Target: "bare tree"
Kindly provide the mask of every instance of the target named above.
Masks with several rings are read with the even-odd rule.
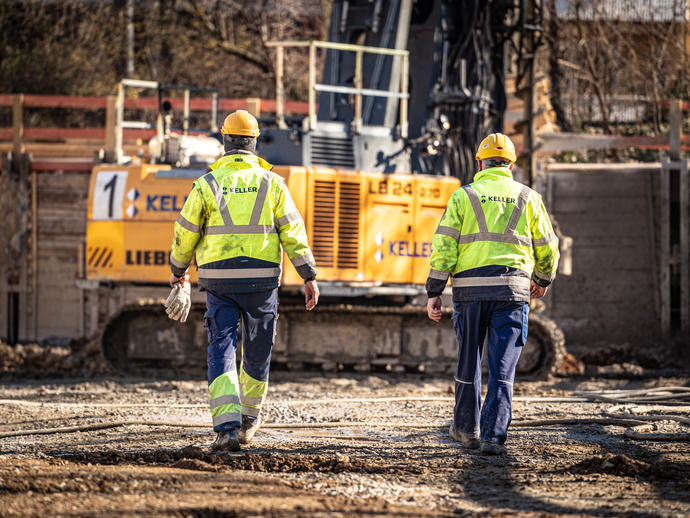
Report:
[[[612,133],[618,124],[651,123],[657,132],[661,130],[661,118],[662,102],[671,98],[690,98],[687,71],[688,20],[686,0],[640,2],[636,0],[570,0],[550,6],[551,80],[558,98],[553,100],[554,106],[560,106],[571,127],[579,127],[592,123],[600,123],[604,132]],[[636,118],[633,114],[644,111],[646,116]]]
[[[112,93],[119,79],[128,75],[126,67],[128,49],[132,50],[133,73],[135,77],[173,83],[216,88],[226,97],[273,96],[274,92],[273,54],[265,42],[276,39],[314,39],[322,37],[330,7],[330,0],[257,0],[253,2],[234,0],[153,0],[145,2],[133,2],[131,46],[127,42],[128,17],[125,0],[95,2],[84,0],[64,0],[60,2],[40,2],[33,0],[0,1],[0,49],[0,92],[87,95],[104,95]],[[286,57],[286,93],[290,99],[307,99],[306,56],[302,53],[289,53]]]

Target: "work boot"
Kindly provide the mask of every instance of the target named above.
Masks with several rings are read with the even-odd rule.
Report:
[[[480,447],[480,453],[488,455],[503,455],[508,451],[504,445],[494,441],[488,440],[482,440]]]
[[[211,450],[216,451],[224,450],[231,451],[238,451],[240,448],[240,444],[238,438],[238,429],[231,429],[233,430],[222,431],[217,433],[217,437],[211,446]]]
[[[475,449],[479,448],[479,440],[477,436],[473,434],[469,434],[456,430],[452,422],[449,429],[449,433],[450,437],[453,441],[461,443],[465,448],[470,449]]]
[[[262,420],[260,415],[256,417],[246,416],[242,416],[242,422],[240,430],[238,435],[240,444],[249,444],[260,427]]]

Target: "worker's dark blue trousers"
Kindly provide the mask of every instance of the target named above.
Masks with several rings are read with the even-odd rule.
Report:
[[[482,302],[455,302],[453,318],[459,347],[458,364],[455,376],[455,394],[454,425],[456,430],[469,434],[480,433],[481,440],[490,440],[501,444],[505,442],[512,415],[512,399],[514,375],[519,356],[527,337],[529,304],[525,302],[486,301]],[[480,413],[481,397],[481,370],[482,348],[488,331],[487,349],[489,374],[486,397]]]
[[[205,322],[208,332],[209,345],[207,350],[208,378],[211,395],[211,404],[215,432],[240,427],[240,415],[258,415],[268,382],[271,353],[275,337],[278,298],[277,289],[252,293],[221,294],[207,291],[207,311],[205,315]],[[240,318],[242,322],[242,363],[239,381],[235,367],[235,358]]]

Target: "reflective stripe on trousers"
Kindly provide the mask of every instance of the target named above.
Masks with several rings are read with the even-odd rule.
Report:
[[[243,357],[243,364],[240,373],[240,397],[242,408],[242,414],[249,416],[256,417],[259,415],[263,401],[267,391],[267,380],[258,380],[249,375],[244,368],[244,355]]]
[[[214,428],[216,432],[238,426],[241,419],[241,409],[239,397],[237,393],[237,375],[233,364],[232,368],[227,370],[209,381],[209,393],[210,407]]]

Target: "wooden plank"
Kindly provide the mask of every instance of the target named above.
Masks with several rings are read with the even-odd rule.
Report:
[[[19,214],[18,216],[20,233],[24,236],[24,243],[22,244],[16,259],[20,261],[18,290],[19,294],[19,321],[18,340],[25,342],[31,338],[32,329],[29,309],[30,305],[29,278],[29,252],[26,241],[26,236],[28,232],[30,216],[28,208],[30,202],[29,197],[29,187],[28,183],[29,167],[28,155],[22,154],[19,161],[18,197],[19,201],[17,209]]]
[[[30,270],[32,295],[31,302],[32,324],[32,336],[33,340],[37,340],[38,328],[38,274],[37,272],[38,260],[38,187],[37,174],[35,170],[31,170],[31,266]]]
[[[54,219],[57,220],[62,220],[66,221],[72,219],[79,220],[79,221],[83,220],[85,225],[85,220],[84,216],[81,212],[86,209],[86,204],[80,204],[70,207],[65,205],[61,206],[53,205],[51,208],[43,207],[39,213],[40,217],[46,220]],[[41,230],[44,233],[55,233],[54,228],[42,227]]]
[[[32,161],[32,168],[36,171],[69,171],[71,172],[76,171],[83,172],[85,171],[90,172],[93,167],[93,161],[89,159],[88,161],[75,161],[77,160],[69,161],[47,160]]]
[[[71,271],[73,265],[77,265],[77,259],[75,251],[80,243],[74,242],[71,247],[61,246],[63,247],[53,247],[49,249],[43,250],[39,254],[40,267],[38,271],[42,272],[63,273],[66,268]],[[64,282],[58,278],[54,279],[50,278],[43,281],[46,286],[53,285],[57,285]],[[56,265],[53,267],[45,265],[49,262]],[[41,242],[41,248],[43,249],[43,243],[44,239],[42,237]]]
[[[676,161],[680,160],[682,124],[680,100],[676,99],[670,101],[669,118],[669,127],[670,131],[669,140],[669,156],[672,161]]]
[[[23,120],[23,94],[14,95],[12,121],[12,139],[13,143],[12,152],[15,159],[18,159],[23,152],[24,125]]]
[[[39,214],[38,226],[49,226],[52,230],[49,232],[42,233],[42,235],[49,235],[56,236],[62,234],[70,234],[77,235],[86,231],[86,224],[76,215],[72,215],[70,218],[48,217]]]
[[[670,292],[670,269],[669,265],[670,259],[670,178],[669,161],[665,157],[662,162],[662,168],[659,185],[658,200],[659,198],[659,225],[660,247],[659,253],[660,263],[659,277],[660,305],[660,310],[659,315],[662,334],[667,334],[670,329],[670,313],[671,309]]]
[[[262,108],[262,103],[260,98],[247,98],[247,111],[256,118],[260,117]]]
[[[70,250],[74,249],[82,243],[83,243],[86,237],[81,235],[77,236],[76,235],[68,236],[59,236],[53,240],[51,237],[41,234],[39,256],[43,254],[49,254],[53,253],[52,249],[65,249]]]
[[[102,109],[106,107],[106,97],[72,96],[44,95],[26,94],[25,97],[25,106],[35,108],[70,108],[93,109]]]
[[[680,306],[681,330],[685,335],[686,339],[690,339],[690,257],[689,242],[690,226],[689,222],[690,214],[690,191],[689,162],[687,158],[680,162],[680,247],[680,275],[681,289]]]
[[[25,94],[25,106],[32,108],[54,108],[103,109],[107,107],[107,97],[71,96]],[[125,102],[125,109],[143,109],[158,110],[158,97],[153,97],[127,98]],[[239,109],[247,109],[247,98],[220,98],[219,103],[222,111],[233,111]],[[195,111],[212,111],[212,97],[202,97],[190,99],[190,110]],[[287,113],[307,115],[308,111],[308,103],[303,101],[287,101],[284,106]],[[276,109],[275,99],[261,99],[262,112],[275,113]],[[0,94],[0,106],[12,106],[14,101],[14,94]],[[183,110],[183,98],[167,98],[175,110]]]
[[[117,96],[109,96],[107,99],[106,118],[105,129],[106,133],[105,142],[105,151],[113,157],[115,156],[116,146],[116,126],[117,104]]]
[[[89,194],[85,191],[49,189],[41,189],[38,195],[38,199],[39,203],[49,206],[52,208],[63,208],[75,210],[79,207],[82,206],[82,202]],[[83,203],[84,208],[87,203]]]
[[[17,129],[21,129],[22,138],[26,140],[54,140],[63,141],[67,139],[97,139],[102,141],[107,139],[106,128],[43,128],[36,127],[26,128],[14,125],[15,127],[0,127],[0,140],[16,140]],[[92,108],[107,108],[107,98],[86,98],[62,96],[53,96],[31,95],[24,98],[24,107]],[[224,112],[250,108],[248,99],[236,99],[222,98],[219,102],[219,109]],[[138,99],[126,99],[125,107],[129,109],[146,109],[157,110],[157,98],[140,98]],[[124,138],[130,140],[148,140],[155,135],[155,130],[125,129]],[[286,113],[298,115],[304,115],[308,113],[308,103],[297,101],[289,101],[284,104]],[[208,99],[191,99],[190,106],[191,111],[212,111],[212,99]],[[274,113],[276,109],[276,104],[275,100],[260,99],[261,111],[267,113]],[[171,99],[174,109],[183,109],[183,99]],[[193,131],[189,134],[201,135],[206,133]],[[30,106],[25,100],[29,98]]]
[[[106,130],[103,128],[80,128],[32,127],[23,129],[23,135],[25,140],[37,140],[58,141],[63,142],[72,139],[91,139],[105,142]],[[136,139],[148,140],[155,135],[155,130],[151,129],[124,129],[124,138],[128,140],[138,140]],[[8,140],[14,129],[5,127],[0,129],[0,140]],[[190,131],[190,135],[205,135],[206,132]]]
[[[62,203],[51,203],[50,199],[46,197],[46,200],[52,204],[48,207],[42,207],[40,214],[41,217],[47,219],[63,219],[67,220],[71,218],[83,219],[84,214],[80,214],[80,212],[86,211],[87,203],[77,203],[70,205]],[[49,228],[41,228],[41,233],[54,233],[54,230]],[[42,199],[40,195],[38,199]]]
[[[245,98],[219,98],[219,109],[221,113],[231,112],[240,109],[248,110],[249,106],[249,99]],[[158,110],[158,101],[156,97],[149,98],[125,99],[125,109],[143,109]],[[293,114],[299,114],[306,115],[308,112],[308,103],[300,101],[287,101],[285,104],[285,112]],[[190,109],[193,111],[212,111],[212,99],[210,98],[195,98],[190,100]],[[275,113],[276,109],[276,103],[275,99],[260,99],[261,111],[268,113]],[[184,103],[183,98],[166,98],[171,102],[173,110],[182,110]]]
[[[92,141],[85,145],[81,144],[71,144],[72,140],[66,143],[52,142],[24,142],[25,152],[31,154],[34,158],[34,163],[43,161],[56,162],[57,169],[61,169],[60,161],[68,161],[86,163],[92,163],[94,153],[103,147],[103,142],[95,143]],[[135,157],[142,146],[127,141],[124,146],[124,154]],[[12,144],[0,142],[0,152],[11,152]],[[86,166],[82,165],[81,169],[86,170]]]
[[[92,165],[87,161],[81,162],[63,161],[40,161],[32,163],[32,166],[38,165],[46,167],[38,167],[37,170],[42,171],[38,178],[40,189],[48,189],[52,188],[66,190],[72,190],[76,189],[84,191],[88,190],[89,186],[89,178],[83,174],[84,165]],[[55,169],[47,169],[47,166],[53,164],[59,167]],[[69,169],[69,167],[75,167],[75,169]]]
[[[7,267],[9,264],[9,248],[5,243],[0,248],[0,264],[4,266],[0,270],[0,339],[7,341],[9,337],[8,308],[8,292]],[[7,155],[3,154],[1,158],[0,187],[0,214],[2,214],[5,228],[4,233],[9,239],[9,232],[8,223],[11,219],[9,203],[9,178],[10,166]],[[4,97],[0,94],[0,98]]]
[[[70,139],[94,139],[105,140],[106,136],[106,130],[102,128],[25,128],[25,138],[37,140],[59,140],[64,141]],[[132,141],[140,139],[146,141],[152,138],[156,133],[155,129],[123,129],[123,139]],[[189,135],[206,135],[206,132],[194,131],[190,131]]]

